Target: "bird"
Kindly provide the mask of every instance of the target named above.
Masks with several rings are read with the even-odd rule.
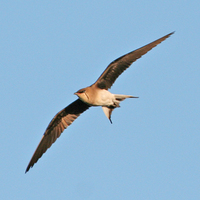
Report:
[[[112,112],[115,108],[120,107],[120,102],[128,98],[137,98],[139,97],[129,95],[113,94],[108,91],[117,79],[126,69],[130,67],[132,63],[162,42],[173,34],[174,32],[168,34],[144,46],[122,56],[110,63],[100,76],[95,83],[88,87],[83,88],[74,93],[79,98],[73,102],[69,105],[56,114],[47,127],[26,169],[25,173],[29,171],[29,170],[47,150],[57,139],[66,128],[73,123],[73,121],[92,106],[101,106],[106,116],[112,124],[111,116]]]

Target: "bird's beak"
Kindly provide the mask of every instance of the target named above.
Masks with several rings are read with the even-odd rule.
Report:
[[[77,95],[77,92],[75,92],[74,95]]]

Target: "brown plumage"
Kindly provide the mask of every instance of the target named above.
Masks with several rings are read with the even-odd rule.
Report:
[[[87,110],[90,106],[86,104],[82,101],[79,99],[78,99],[75,101],[59,112],[58,112],[49,124],[42,138],[33,155],[26,169],[26,172],[29,171],[30,167],[32,167],[38,160],[46,151],[56,140],[67,127],[82,113]]]
[[[171,33],[159,39],[125,55],[115,60],[111,63],[108,66],[98,79],[94,84],[88,87],[79,90],[75,93],[79,98],[68,106],[55,115],[55,116],[49,124],[42,138],[31,159],[26,169],[26,173],[31,168],[46,151],[56,140],[61,134],[79,115],[85,111],[91,106],[102,106],[104,112],[107,118],[111,121],[111,114],[114,109],[119,106],[120,102],[127,98],[134,98],[133,96],[127,95],[119,95],[113,94],[107,91],[113,84],[120,74],[121,74],[135,61],[143,55],[163,41],[174,33]]]
[[[94,84],[98,86],[99,88],[104,89],[110,89],[113,84],[118,77],[120,75],[135,61],[145,54],[153,48],[159,44],[167,38],[175,32],[173,32],[157,40],[129,53],[122,56],[110,63],[98,79]]]

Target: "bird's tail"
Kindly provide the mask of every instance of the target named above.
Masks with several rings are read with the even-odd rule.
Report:
[[[124,95],[114,94],[115,99],[114,104],[114,106],[108,107],[102,107],[103,110],[106,116],[110,121],[112,124],[111,116],[112,112],[116,107],[120,107],[120,105],[119,105],[121,101],[125,100],[127,98],[139,98],[134,96],[128,95]]]
[[[128,95],[126,95],[114,94],[116,100],[118,101],[122,101],[126,99],[127,98],[139,98],[134,96]]]
[[[120,107],[119,104],[119,103],[127,98],[139,98],[134,96],[128,95],[126,95],[114,94],[115,98],[115,103],[116,107]]]

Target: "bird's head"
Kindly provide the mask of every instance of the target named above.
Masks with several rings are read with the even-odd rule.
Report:
[[[86,88],[82,88],[84,89],[81,89],[74,93],[76,95],[83,101],[86,102],[88,102],[89,99],[87,93],[86,92]]]

